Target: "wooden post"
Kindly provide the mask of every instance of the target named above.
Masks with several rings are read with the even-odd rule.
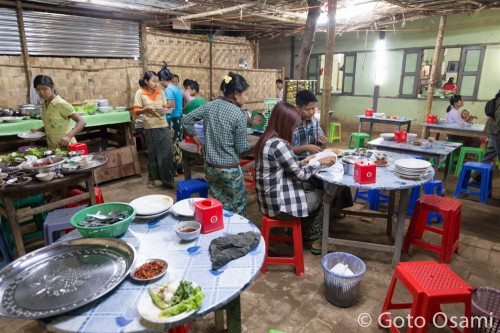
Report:
[[[281,73],[281,79],[283,82],[284,85],[285,77],[285,68],[286,67],[282,66]]]
[[[301,47],[298,55],[298,59],[295,70],[295,75],[296,73],[298,79],[302,79],[303,80],[307,79],[307,69],[310,56],[314,42],[317,20],[319,17],[321,10],[321,1],[317,0],[308,0],[307,3],[309,8],[308,13],[306,24],[302,38]]]
[[[438,66],[438,62],[441,53],[446,21],[446,16],[441,16],[439,26],[438,32],[432,63],[430,77],[427,94],[425,109],[424,121],[426,120],[427,116],[431,114],[432,104],[435,84]],[[422,129],[422,137],[424,137],[425,131],[425,126]]]
[[[147,35],[146,24],[143,22],[141,22],[140,27],[141,37],[140,35],[141,42],[140,49],[142,62],[143,72],[145,73],[148,69],[147,48]]]
[[[25,76],[27,83],[27,92],[26,99],[27,103],[30,103],[31,75],[31,68],[30,64],[29,53],[24,26],[24,23],[22,9],[22,5],[21,1],[16,1],[16,10],[18,23],[18,27],[21,41],[22,51],[23,60],[25,68]]]
[[[333,63],[335,39],[335,19],[337,3],[337,0],[328,0],[328,15],[327,38],[325,57],[324,77],[323,84],[323,89],[320,118],[320,126],[323,130],[327,138],[329,135],[329,117],[330,103],[332,87],[331,83],[332,79]]]
[[[213,93],[213,34],[209,34],[209,42],[210,40],[209,49],[209,94],[209,99],[207,100],[211,100],[214,98]]]
[[[254,64],[254,69],[258,69],[259,67],[259,51],[260,53],[259,41],[257,40],[254,45],[255,45],[255,49]]]
[[[374,89],[373,102],[372,109],[375,111],[373,112],[377,112],[378,106],[378,100],[380,93],[380,85],[375,85]]]

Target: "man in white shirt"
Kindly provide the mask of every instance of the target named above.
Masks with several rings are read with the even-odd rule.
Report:
[[[276,80],[277,92],[277,98],[282,99],[283,99],[283,91],[284,93],[283,81],[281,79],[277,79],[279,80]]]

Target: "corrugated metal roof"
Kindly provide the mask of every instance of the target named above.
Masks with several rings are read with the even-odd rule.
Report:
[[[2,22],[0,25],[0,54],[5,55],[18,55],[22,53],[20,38],[17,20],[16,11],[12,9],[0,8],[0,22]]]
[[[23,14],[29,54],[34,55],[68,56],[89,57],[132,58],[140,58],[140,50],[139,26],[138,22],[94,18],[33,11],[24,11]]]

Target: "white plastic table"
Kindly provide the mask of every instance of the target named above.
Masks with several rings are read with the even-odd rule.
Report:
[[[225,308],[227,312],[228,332],[241,332],[240,293],[244,291],[258,274],[263,263],[265,252],[265,243],[262,236],[259,245],[245,256],[232,261],[216,271],[212,270],[208,247],[213,238],[250,231],[260,233],[259,228],[242,216],[224,210],[224,229],[208,234],[203,234],[194,242],[183,242],[175,235],[174,226],[178,221],[193,219],[188,217],[180,218],[170,211],[162,220],[142,223],[132,223],[128,231],[120,238],[135,247],[138,255],[138,260],[150,258],[160,258],[167,261],[168,269],[165,276],[151,284],[134,282],[129,276],[113,291],[93,303],[58,317],[48,320],[47,329],[52,332],[104,333],[117,332],[163,332],[170,328],[178,326],[214,311]],[[205,297],[199,310],[187,318],[167,324],[153,324],[141,318],[137,310],[137,302],[143,294],[148,292],[149,287],[169,281],[183,279],[190,280],[200,285]],[[75,230],[61,239],[81,238],[80,233]]]

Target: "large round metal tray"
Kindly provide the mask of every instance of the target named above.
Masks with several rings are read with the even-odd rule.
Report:
[[[129,273],[136,259],[136,252],[134,248],[122,240],[103,238],[83,238],[53,244],[28,254],[11,263],[0,271],[0,316],[4,317],[36,319],[58,315],[77,308],[96,300],[116,287]]]
[[[84,172],[95,169],[103,165],[103,164],[107,163],[108,159],[106,156],[100,155],[92,155],[94,156],[92,160],[92,161],[85,165],[81,166],[77,169],[73,170],[64,168],[61,168],[61,172],[64,174],[71,174]]]

